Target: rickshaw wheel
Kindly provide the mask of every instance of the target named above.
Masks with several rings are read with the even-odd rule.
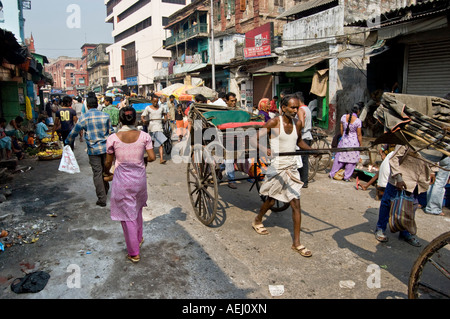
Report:
[[[191,153],[191,160],[187,166],[187,175],[188,191],[192,206],[197,217],[204,225],[210,225],[216,217],[218,202],[218,185],[215,170],[215,164],[211,161],[209,161],[207,155],[204,154],[203,149],[194,149]]]
[[[290,207],[290,204],[276,200],[275,199],[275,204],[271,207],[271,211],[276,212],[280,212],[285,210]],[[256,182],[257,191],[262,201],[265,202],[267,198],[268,197],[260,194],[259,194],[261,185],[262,185],[262,181],[259,177]]]

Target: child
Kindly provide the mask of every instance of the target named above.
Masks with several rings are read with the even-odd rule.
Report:
[[[175,116],[177,130],[177,134],[179,138],[179,140],[180,142],[185,134],[185,129],[184,116],[181,103],[179,104],[176,111]]]
[[[26,146],[29,147],[34,148],[36,147],[35,142],[35,140],[36,136],[34,131],[29,131],[28,136],[26,143]]]

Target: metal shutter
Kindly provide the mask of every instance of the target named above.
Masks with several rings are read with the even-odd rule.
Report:
[[[425,95],[442,97],[450,92],[450,39],[446,39],[438,42],[425,42],[418,44],[411,44],[408,50],[407,73],[406,94]]]

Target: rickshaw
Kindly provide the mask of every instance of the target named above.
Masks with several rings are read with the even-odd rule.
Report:
[[[261,156],[258,147],[257,134],[264,124],[264,118],[238,108],[230,108],[208,104],[194,103],[190,105],[189,116],[191,124],[190,130],[189,160],[187,166],[187,183],[190,200],[194,211],[197,217],[203,224],[208,226],[215,220],[218,206],[218,195],[221,171],[221,165],[228,160],[234,161],[235,170],[244,173],[244,177],[234,179],[237,180],[251,180],[250,191],[255,188],[263,202],[267,199],[259,193],[260,188],[264,179],[266,169],[269,164],[266,156]],[[367,151],[366,147],[353,148],[302,150],[291,153],[287,152],[275,155],[281,156],[329,154],[338,151]],[[276,200],[271,210],[277,212],[286,210],[291,204]]]

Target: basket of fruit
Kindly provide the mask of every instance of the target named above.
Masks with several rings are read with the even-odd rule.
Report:
[[[41,143],[48,144],[57,143],[59,141],[59,137],[57,133],[58,132],[54,132],[53,136],[51,136],[41,139]]]
[[[62,149],[45,149],[47,150],[37,153],[37,155],[39,160],[50,160],[61,159],[63,151]]]

